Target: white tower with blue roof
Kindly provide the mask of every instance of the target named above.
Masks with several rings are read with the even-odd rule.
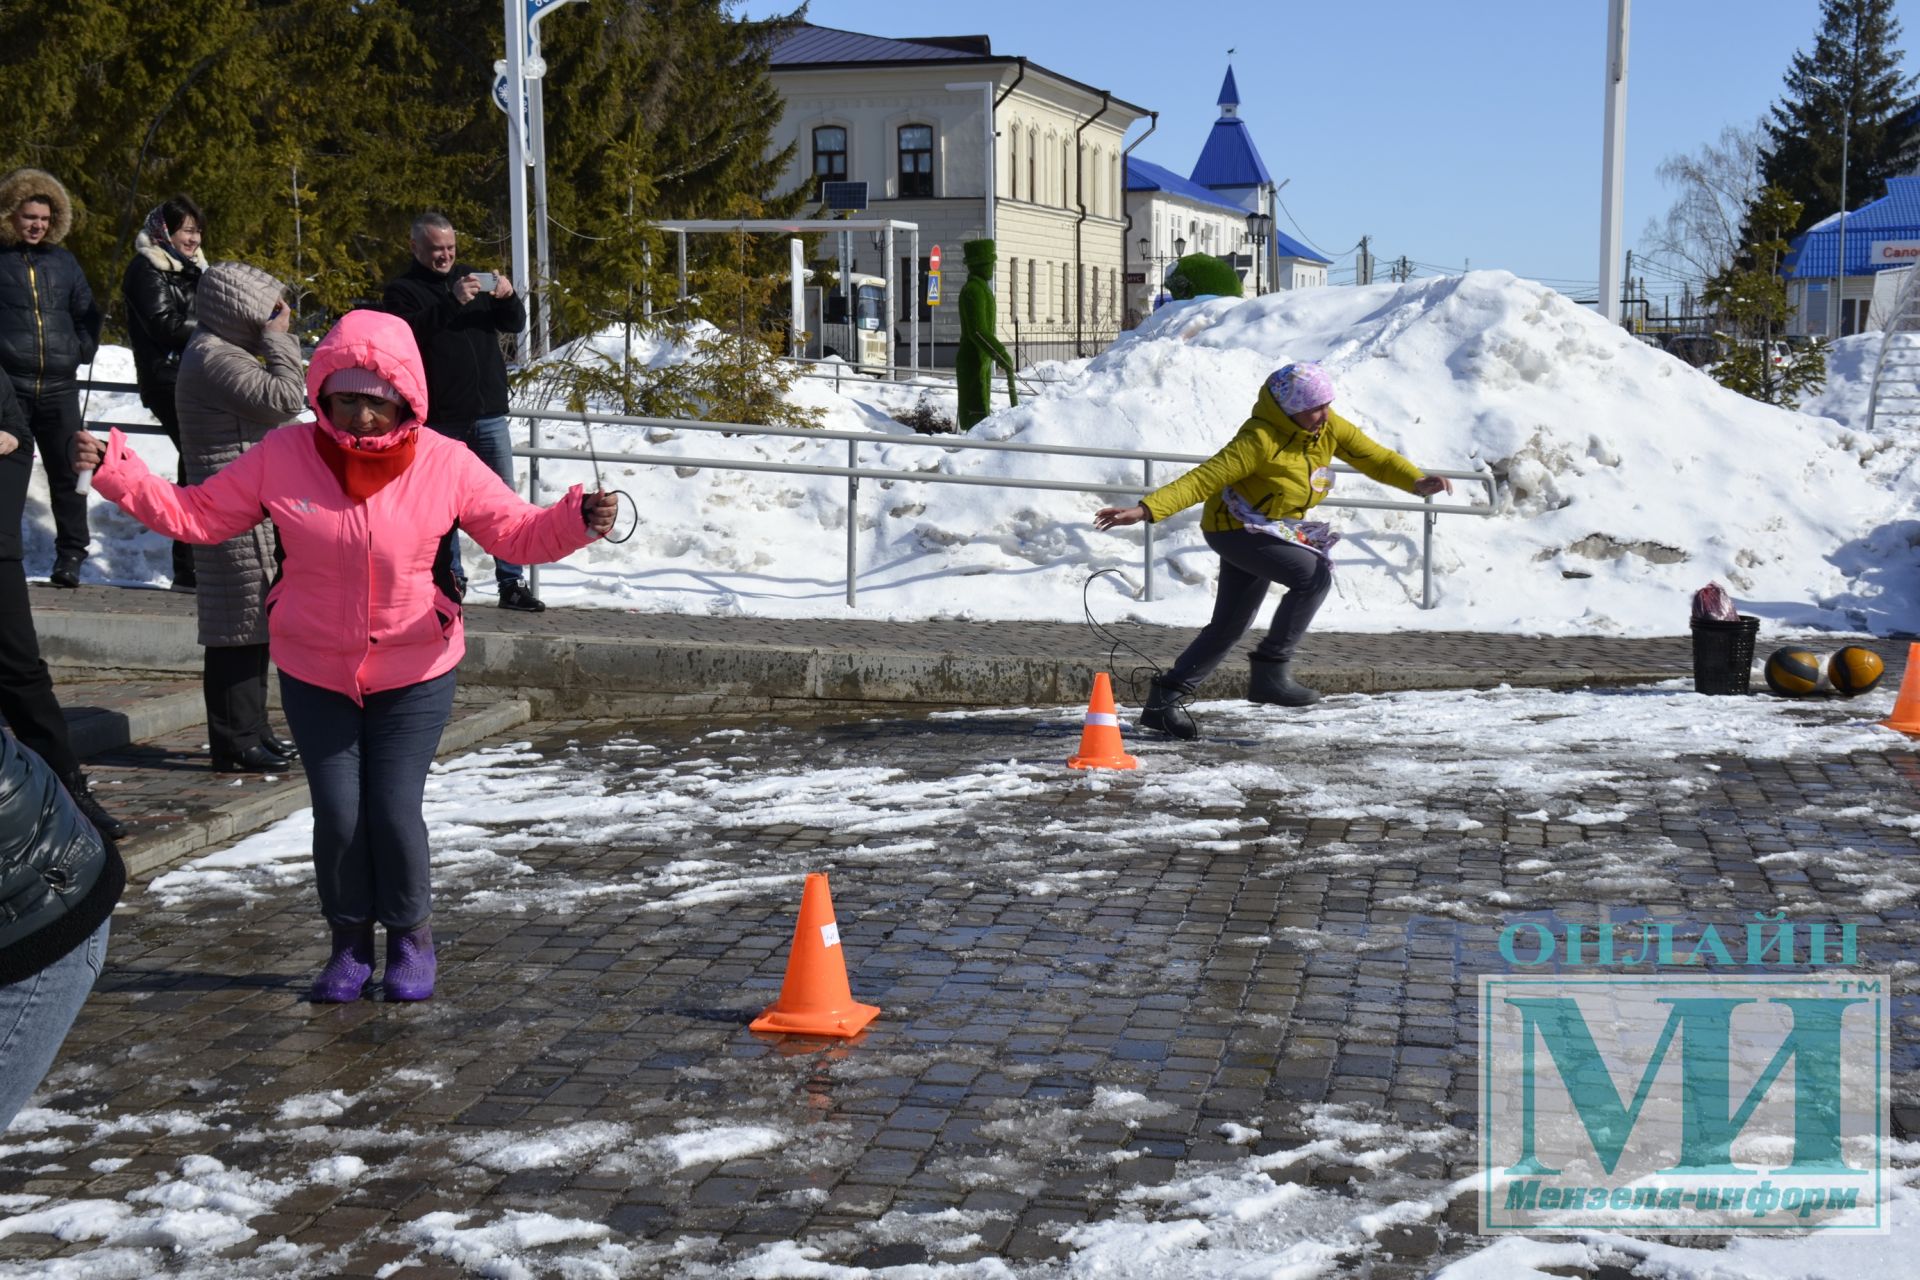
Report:
[[[1238,116],[1239,93],[1232,68],[1228,67],[1219,96],[1220,115],[1214,124],[1191,175],[1191,180],[1249,212],[1272,216],[1273,181],[1252,138],[1248,124]]]

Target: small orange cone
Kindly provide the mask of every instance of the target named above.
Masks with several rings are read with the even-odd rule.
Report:
[[[1137,768],[1138,760],[1124,751],[1118,718],[1108,673],[1096,673],[1088,710],[1085,717],[1080,750],[1068,762],[1070,769],[1103,768],[1124,770]]]
[[[810,873],[807,878],[780,998],[749,1025],[752,1031],[830,1037],[853,1037],[881,1012],[878,1007],[858,1003],[852,998],[826,874]]]
[[[1891,715],[1880,723],[1886,727],[1911,735],[1920,736],[1920,643],[1911,643],[1901,688]]]

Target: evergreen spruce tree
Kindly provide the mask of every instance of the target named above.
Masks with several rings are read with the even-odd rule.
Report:
[[[1762,179],[1804,206],[1809,226],[1840,210],[1843,130],[1847,141],[1847,200],[1855,208],[1885,194],[1887,178],[1911,171],[1920,155],[1920,112],[1914,93],[1916,78],[1902,73],[1897,41],[1901,27],[1892,14],[1894,0],[1821,0],[1821,24],[1811,51],[1796,52],[1785,76],[1786,96],[1771,108],[1761,160]]]
[[[346,308],[404,258],[406,220],[428,192],[455,209],[480,207],[489,156],[448,146],[460,125],[484,103],[485,81],[447,87],[435,73],[434,45],[399,5],[349,0],[203,0],[187,8],[73,0],[59,5],[0,5],[0,109],[20,125],[2,162],[45,166],[68,186],[80,217],[69,243],[116,320],[119,277],[146,210],[178,190],[192,195],[208,213],[208,255],[249,261],[273,272],[327,314]]]
[[[1789,300],[1778,267],[1789,246],[1787,237],[1800,222],[1803,207],[1779,187],[1765,187],[1754,203],[1752,217],[1756,238],[1735,263],[1708,283],[1703,300],[1727,320],[1727,331],[1717,334],[1726,344],[1729,352],[1712,368],[1713,377],[1724,386],[1765,403],[1795,407],[1802,395],[1818,390],[1825,380],[1825,345],[1817,342],[1783,363],[1775,364],[1775,342],[1786,330]]]

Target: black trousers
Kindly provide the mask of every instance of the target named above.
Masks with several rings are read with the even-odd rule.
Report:
[[[1243,530],[1205,533],[1204,538],[1222,559],[1213,616],[1164,677],[1166,683],[1190,689],[1215,670],[1251,626],[1271,584],[1280,584],[1286,590],[1267,634],[1251,654],[1260,660],[1289,660],[1333,585],[1329,561],[1307,548]]]
[[[79,768],[70,746],[65,719],[56,697],[51,676],[39,650],[19,540],[27,484],[31,474],[31,454],[24,448],[0,459],[0,713],[21,743],[38,753],[64,780]]]
[[[269,645],[253,645],[208,647],[204,650],[203,687],[211,753],[216,760],[229,760],[258,744],[268,730],[267,709]]]
[[[143,393],[143,403],[153,413],[178,453],[182,442],[173,386],[164,384],[154,388],[150,399]],[[175,582],[195,579],[195,568],[191,544],[175,541],[172,545],[172,576]],[[179,453],[176,477],[178,483],[186,484],[186,472],[183,453]]]
[[[15,387],[16,399],[27,421],[48,478],[51,507],[56,530],[55,544],[57,557],[81,560],[87,557],[90,540],[86,497],[76,491],[77,476],[72,464],[72,440],[82,426],[78,391],[71,390],[35,397],[21,392]]]

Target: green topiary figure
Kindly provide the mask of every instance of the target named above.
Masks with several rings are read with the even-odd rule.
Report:
[[[1185,300],[1208,295],[1230,297],[1243,297],[1242,282],[1237,271],[1223,259],[1205,253],[1193,253],[1178,259],[1166,281],[1166,287],[1174,299]]]
[[[956,365],[960,430],[965,431],[989,415],[993,367],[996,363],[1007,372],[1010,405],[1018,403],[1014,360],[995,335],[995,300],[991,285],[996,262],[995,241],[984,239],[966,241],[962,247],[969,277],[958,295],[960,342]]]

